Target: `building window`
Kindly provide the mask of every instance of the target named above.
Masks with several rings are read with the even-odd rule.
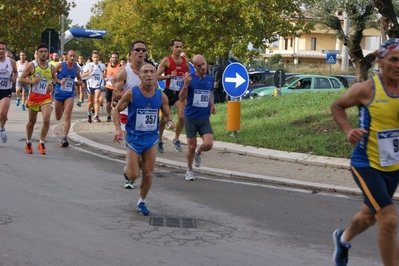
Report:
[[[365,48],[363,49],[370,50],[374,50],[378,49],[379,46],[378,39],[376,36],[372,36],[368,37],[365,37]]]
[[[290,38],[290,46],[292,49],[293,45],[293,38]]]
[[[283,49],[288,50],[288,39],[286,39],[284,40],[285,48]]]
[[[311,50],[314,51],[316,50],[316,39],[317,38],[313,37],[311,39]]]

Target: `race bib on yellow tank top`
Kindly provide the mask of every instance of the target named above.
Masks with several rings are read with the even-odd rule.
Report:
[[[42,95],[46,94],[47,90],[47,87],[48,83],[47,79],[42,78],[39,83],[39,84],[32,86],[32,92],[33,92],[40,94],[44,94]]]
[[[399,129],[393,129],[395,130],[390,130],[378,131],[377,133],[378,149],[380,161],[380,165],[383,166],[389,166],[399,162]]]

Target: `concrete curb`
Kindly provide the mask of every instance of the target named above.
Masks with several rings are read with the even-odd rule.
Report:
[[[348,194],[360,194],[360,190],[356,189],[339,186],[335,186],[318,183],[294,180],[285,178],[267,176],[227,170],[204,167],[194,170],[198,173],[202,173],[222,177],[240,180],[247,180],[260,182],[277,185],[292,186],[318,191],[338,192]],[[345,165],[331,162],[331,158],[326,158],[315,156],[308,156],[297,153],[290,153],[264,149],[260,149],[246,146],[215,141],[213,149],[245,155],[257,156],[271,159],[284,160],[306,164],[314,164],[324,166],[332,166],[341,168],[345,168]],[[73,130],[74,126],[77,122],[73,122],[68,137],[75,142],[102,152],[106,154],[122,157],[126,155],[126,150],[114,148],[91,140],[83,137]],[[170,160],[157,157],[156,162],[157,166],[177,169],[186,170],[186,164]],[[165,131],[164,138],[173,141],[174,133],[169,131]],[[198,138],[198,144],[202,143],[202,139]],[[181,140],[182,143],[187,144],[186,140]],[[346,159],[341,161],[346,163]]]
[[[349,159],[332,158],[320,156],[316,156],[290,152],[279,151],[261,148],[257,148],[241,145],[215,141],[213,149],[244,155],[256,156],[269,159],[282,160],[306,164],[310,164],[322,166],[349,169]],[[195,172],[221,177],[242,180],[254,181],[271,184],[296,187],[315,191],[347,194],[354,195],[362,195],[360,188],[352,188],[334,185],[330,185],[313,182],[301,181],[292,179],[252,174],[241,172],[205,167],[200,168],[196,168]],[[91,140],[83,137],[73,130],[75,124],[86,120],[82,120],[77,122],[72,122],[70,131],[68,137],[72,140],[83,145],[108,154],[124,158],[126,153],[126,149],[117,149]],[[160,167],[165,167],[177,169],[186,170],[186,164],[170,160],[156,157],[156,165]],[[164,135],[165,139],[172,141],[174,137],[174,132],[165,130]],[[393,200],[399,200],[399,193],[394,193]],[[181,143],[188,144],[182,134]],[[202,139],[198,138],[198,144],[202,144]]]

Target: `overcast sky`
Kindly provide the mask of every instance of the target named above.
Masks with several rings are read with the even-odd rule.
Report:
[[[72,21],[72,25],[73,25],[77,24],[84,27],[89,20],[92,15],[91,11],[90,11],[92,6],[96,3],[100,1],[98,0],[75,0],[76,6],[76,7],[71,9],[69,16],[69,19],[73,20]]]

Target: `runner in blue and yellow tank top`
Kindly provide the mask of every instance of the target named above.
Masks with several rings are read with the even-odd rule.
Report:
[[[334,119],[345,134],[347,139],[351,144],[356,145],[351,158],[351,166],[352,174],[364,197],[364,202],[360,210],[351,220],[349,227],[345,230],[338,229],[333,232],[333,239],[335,248],[333,259],[336,265],[348,265],[348,250],[351,246],[350,241],[369,227],[377,223],[379,231],[378,236],[379,251],[384,265],[398,265],[398,245],[396,233],[398,218],[392,199],[399,182],[399,39],[391,39],[381,44],[377,54],[377,61],[381,70],[381,74],[361,83],[354,84],[345,95],[332,104],[331,110]],[[358,128],[353,128],[348,119],[344,109],[357,106],[359,110]]]
[[[31,139],[32,140],[33,129],[37,119],[37,113],[42,112],[43,121],[39,143],[37,147],[40,154],[46,154],[45,141],[49,128],[51,113],[52,110],[51,105],[51,92],[53,89],[52,83],[55,77],[52,65],[47,61],[48,55],[48,49],[46,44],[40,44],[37,48],[38,59],[31,62],[25,69],[19,79],[21,83],[32,85],[28,100],[26,105],[29,109],[28,113],[29,115],[29,120],[26,129],[27,133],[26,150],[25,150],[27,154],[32,154],[33,152]],[[31,76],[30,80],[27,76]]]
[[[374,76],[372,80],[374,84],[374,95],[370,103],[366,106],[359,106],[359,126],[368,132],[355,148],[351,160],[351,165],[355,167],[371,167],[383,171],[395,171],[399,169],[399,158],[394,149],[390,149],[393,142],[398,138],[399,134],[398,116],[399,112],[399,97],[388,94],[383,85],[380,76]]]

